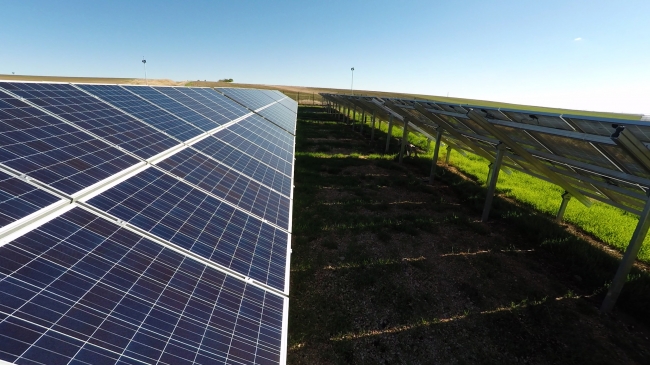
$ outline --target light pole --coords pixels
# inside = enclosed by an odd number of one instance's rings
[[[351,94],[353,97],[353,79],[354,71],[354,67],[352,67],[351,70],[352,75],[351,84]]]
[[[145,76],[145,83],[148,85],[146,70],[146,61],[143,56],[142,62],[143,64]]]

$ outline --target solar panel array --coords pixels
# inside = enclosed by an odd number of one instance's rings
[[[295,129],[297,104],[277,91],[245,89],[216,90],[207,88],[0,82],[0,360],[18,364],[276,364],[286,362],[288,292]]]
[[[469,105],[459,105],[428,100],[366,97],[352,97],[348,95],[322,94],[328,101],[353,108],[365,109],[370,113],[378,111],[395,117],[395,122],[401,123],[406,117],[410,124],[429,138],[435,139],[438,128],[442,131],[444,140],[448,145],[480,155],[492,161],[495,157],[495,149],[506,137],[536,159],[536,164],[532,164],[508,145],[505,150],[503,164],[508,167],[556,183],[548,174],[546,168],[559,176],[564,184],[578,193],[634,213],[639,214],[648,199],[646,193],[650,187],[650,171],[611,138],[617,128],[623,127],[646,146],[650,145],[650,127],[640,116],[638,120],[581,116]]]

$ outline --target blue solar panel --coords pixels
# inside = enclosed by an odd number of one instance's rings
[[[253,141],[248,140],[236,134],[229,131],[229,129],[225,129],[214,134],[211,138],[216,138],[228,144],[265,163],[288,176],[291,176],[291,172],[292,170],[290,162],[271,152],[258,145]],[[256,139],[252,136],[250,136],[251,139]]]
[[[283,298],[234,278],[95,216],[79,208],[76,208],[0,248],[0,359],[21,364],[127,364],[156,363],[179,364],[245,363],[278,364],[281,357]]]
[[[182,88],[162,87],[154,87],[154,89],[181,103],[194,111],[203,115],[214,121],[219,125],[225,124],[238,117],[239,116],[232,117],[232,113],[225,114],[224,111],[227,111],[224,106],[215,106],[214,102],[210,107],[194,98],[194,96],[189,96],[190,93],[184,92]],[[241,115],[247,114],[245,110],[241,110],[242,114]]]
[[[208,118],[208,116],[203,115],[192,109],[179,101],[175,100],[151,87],[137,86],[122,86],[127,90],[135,94],[179,117],[203,131],[209,131],[227,122],[220,116],[214,120]]]
[[[137,163],[137,159],[46,113],[0,91],[0,162],[16,170],[62,191],[71,194],[113,175]]]
[[[210,260],[279,290],[285,291],[285,275],[288,238],[287,233],[230,206],[154,168],[149,168],[88,201],[89,204],[155,235]]]
[[[241,172],[285,195],[289,196],[291,191],[291,177],[277,170],[266,163],[250,156],[222,141],[215,138],[210,137],[200,141],[191,147],[197,150],[236,170]]]
[[[232,88],[217,88],[216,90],[220,92],[253,110],[256,110],[263,107],[268,105],[276,101],[276,100],[258,90],[254,89]]]
[[[16,83],[0,83],[0,87],[3,87],[78,126],[145,159],[149,158],[178,144],[175,140],[128,115],[68,84]]]
[[[286,340],[285,294],[287,286],[294,136],[237,102],[209,88],[177,88],[0,82],[0,196],[0,239],[7,243],[0,246],[0,360],[23,364],[101,364],[184,363],[277,364],[284,360]],[[89,195],[72,205],[29,177],[71,195],[83,189]],[[8,229],[11,224],[26,217],[35,220],[28,233]],[[276,95],[272,92],[251,93],[267,107]],[[115,179],[138,163],[143,169],[126,180]],[[210,135],[204,133],[237,119],[242,119]],[[147,169],[141,159],[158,156]],[[92,185],[103,180],[111,185]]]
[[[291,111],[284,106],[279,103],[277,103],[258,111],[258,114],[263,116],[274,123],[293,134],[295,130],[296,114]]]
[[[62,200],[19,179],[6,174],[0,171],[0,227],[3,227],[13,222],[50,205],[60,200]]]
[[[247,106],[274,123],[293,134],[295,127],[296,114],[279,103],[275,103],[278,99],[262,90],[252,89],[222,88],[216,89],[227,96]],[[265,109],[258,110],[263,107]]]
[[[265,219],[285,229],[289,229],[288,225],[289,217],[289,199],[230,168],[216,161],[193,149],[185,149],[155,165],[241,208]]]
[[[116,85],[76,85],[80,88],[96,96],[129,113],[139,119],[181,141],[187,141],[203,133],[203,131],[184,121],[153,104]]]
[[[292,164],[293,158],[293,153],[294,137],[283,130],[257,116],[252,116],[226,129],[228,131],[237,134],[241,137],[267,150],[288,162]]]
[[[249,110],[228,98],[209,88],[177,88],[177,89],[209,107],[223,114],[230,119],[235,119],[250,113]]]

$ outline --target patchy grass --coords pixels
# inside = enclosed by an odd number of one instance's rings
[[[650,362],[646,327],[632,320],[622,322],[620,314],[602,316],[597,310],[603,291],[617,264],[615,259],[573,235],[544,215],[524,206],[497,199],[491,224],[478,222],[485,191],[478,183],[441,168],[434,186],[423,183],[430,166],[426,158],[406,160],[403,166],[394,162],[395,154],[382,155],[384,141],[373,142],[352,131],[349,126],[333,122],[320,108],[300,108],[298,125],[294,201],[294,218],[288,362],[292,364],[316,364],[525,363],[630,364]],[[620,299],[629,313],[642,313],[650,300],[637,296],[649,280],[639,271]],[[427,144],[412,133],[415,142]],[[385,130],[377,136],[385,138]]]

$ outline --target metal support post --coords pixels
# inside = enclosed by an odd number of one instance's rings
[[[371,119],[372,121],[371,132],[371,136],[370,140],[372,141],[374,140],[375,130],[375,112],[373,111]]]
[[[403,121],[404,124],[403,129],[402,141],[401,142],[399,157],[399,163],[402,164],[404,152],[405,152],[405,147],[407,142],[408,136],[408,119],[405,118]]]
[[[449,144],[446,149],[445,165],[449,165],[450,156],[452,151],[452,148]]]
[[[650,199],[647,199],[644,208],[639,217],[639,221],[633,234],[629,244],[622,259],[615,276],[610,286],[607,294],[600,308],[601,312],[608,312],[612,310],[621,292],[629,273],[646,236],[650,225]]]
[[[490,211],[493,200],[497,182],[500,168],[502,163],[505,146],[503,144],[499,144],[496,149],[497,151],[495,160],[490,166],[490,170],[488,175],[487,188],[487,194],[481,221],[486,222],[489,216]]]
[[[392,113],[389,117],[388,127],[387,132],[386,142],[385,149],[385,153],[388,153],[390,145],[390,141],[392,132],[393,122],[393,116]]]
[[[562,202],[556,216],[556,220],[558,223],[562,222],[565,211],[569,201],[571,199],[571,195],[567,192],[565,191],[562,195]]]
[[[426,148],[427,146],[427,151],[429,150],[431,142],[431,139],[427,138],[427,143]]]
[[[442,129],[438,128],[436,136],[436,141],[435,143],[431,169],[429,178],[429,182],[431,185],[434,181],[435,170],[436,168],[438,158],[439,150],[441,144],[442,134]]]

